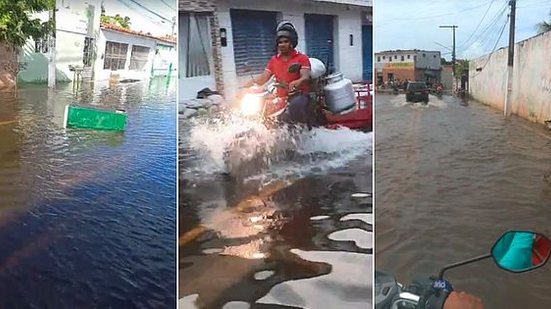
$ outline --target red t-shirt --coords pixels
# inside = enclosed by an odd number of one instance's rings
[[[297,63],[301,64],[301,69],[310,69],[310,63],[309,58],[305,55],[295,50],[293,50],[289,56],[288,60],[284,60],[282,56],[278,54],[272,57],[268,63],[266,69],[275,76],[276,82],[288,84],[291,82],[300,78],[300,70],[296,72],[292,73],[288,73],[288,67],[292,64]],[[309,91],[309,83],[305,80],[298,88],[303,94],[307,94]],[[289,89],[277,87],[277,96],[282,97],[287,96]]]

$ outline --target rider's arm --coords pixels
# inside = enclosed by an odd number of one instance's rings
[[[249,87],[250,87],[254,84],[264,85],[270,78],[272,74],[271,71],[270,71],[266,69],[263,73],[253,78],[254,79],[250,79],[242,86],[246,88]]]

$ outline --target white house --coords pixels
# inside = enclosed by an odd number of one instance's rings
[[[69,0],[56,0],[56,24],[55,53],[56,81],[73,81],[77,76],[72,68],[77,67],[82,69],[82,79],[105,80],[113,76],[120,78],[142,79],[157,75],[175,74],[177,57],[175,39],[167,37],[158,37],[145,33],[125,29],[100,23],[102,0],[73,1]],[[49,47],[45,38],[39,42],[29,40],[20,53],[19,60],[22,67],[18,75],[18,80],[24,82],[47,82],[48,72]],[[45,21],[49,19],[48,12],[42,12],[35,16]],[[166,25],[167,33],[171,31],[171,25]]]
[[[100,34],[97,46],[98,51],[94,69],[94,76],[95,80],[118,79],[146,79],[154,75],[166,75],[168,69],[171,69],[170,75],[176,68],[169,59],[176,56],[175,49],[176,42],[168,38],[160,38],[139,32],[128,30],[115,26],[107,24],[102,24],[100,28]],[[160,66],[155,69],[154,64]],[[161,71],[165,69],[165,74]]]
[[[275,30],[278,20],[289,20],[294,24],[299,36],[298,50],[321,60],[334,71],[343,72],[346,77],[354,81],[360,81],[371,75],[371,26],[372,6],[371,1],[359,0],[306,0],[302,1],[284,0],[257,1],[253,0],[221,0],[217,1],[180,1],[179,27],[180,91],[180,101],[195,97],[198,90],[207,87],[218,90],[228,98],[234,97],[237,89],[249,76],[245,69],[245,61],[255,74],[263,71],[267,62],[276,51],[275,40]]]
[[[101,0],[76,1],[58,0],[56,4],[56,30],[55,47],[56,81],[69,81],[73,79],[74,74],[70,69],[69,65],[81,65],[85,71],[91,71],[94,59],[94,47],[99,35],[99,30],[101,11]],[[25,82],[47,82],[48,74],[48,67],[49,47],[46,38],[36,43],[30,38],[19,54],[19,58],[22,68],[18,75],[18,80]],[[41,12],[35,16],[44,21],[49,20],[48,12]]]

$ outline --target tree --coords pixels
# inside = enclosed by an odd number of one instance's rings
[[[106,24],[110,24],[118,26],[125,29],[130,29],[130,19],[128,16],[122,17],[118,14],[114,15],[116,16],[111,16],[105,15],[105,10],[102,4],[101,11],[101,15],[100,19],[101,23]]]
[[[28,39],[32,38],[36,41],[47,36],[55,29],[55,23],[51,21],[44,22],[37,18],[32,18],[31,14],[44,11],[55,9],[55,0],[0,0],[0,48],[3,52],[0,58],[0,90],[12,89],[16,86],[15,82],[19,67],[17,60],[17,52],[20,47],[24,46]]]
[[[55,8],[55,0],[0,0],[0,43],[15,47],[20,47],[24,45],[28,38],[32,37],[35,40],[45,37],[54,29],[54,25],[49,21],[43,22],[37,18],[31,18],[29,14],[49,10]]]
[[[441,65],[451,65],[452,63],[451,61],[447,61],[445,58],[441,58]]]
[[[542,33],[546,32],[551,31],[551,21],[547,22],[546,21],[542,21],[536,25],[538,32],[538,33]],[[549,13],[550,17],[551,15],[551,10]]]

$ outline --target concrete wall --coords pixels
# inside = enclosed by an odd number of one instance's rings
[[[13,91],[15,84],[15,74],[18,66],[17,59],[17,49],[13,47],[0,43],[0,92],[5,91]]]
[[[131,34],[128,34],[104,29],[100,31],[100,38],[97,45],[98,51],[98,55],[95,66],[95,80],[103,80],[110,79],[112,75],[117,76],[117,79],[146,79],[150,77],[154,57],[155,53],[156,41],[155,39],[143,37]],[[111,71],[111,70],[103,68],[104,64],[106,41],[110,41],[128,44],[125,66],[124,70]],[[149,54],[148,61],[141,71],[133,70],[129,70],[130,60],[132,48],[133,45],[137,45],[149,48]]]
[[[551,32],[547,32],[515,44],[515,50],[512,91],[512,99],[511,112],[529,120],[540,123],[551,119]],[[484,56],[470,62],[469,92],[475,99],[503,111],[507,78],[507,61],[508,51],[505,47],[488,56]]]
[[[165,43],[167,42],[159,43],[159,41],[156,45],[156,53],[153,60],[153,75],[156,76],[176,75],[177,69],[177,62],[178,56],[175,44]]]
[[[443,65],[442,67],[441,78],[441,82],[445,90],[453,89],[453,70],[452,65]]]
[[[416,53],[417,57],[415,63],[416,68],[425,69],[436,70],[440,70],[441,68],[441,61],[440,52],[436,51],[419,51]]]
[[[56,1],[56,81],[69,81],[73,79],[73,74],[69,69],[69,65],[83,65],[83,52],[85,37],[89,36],[97,39],[99,35],[99,27],[101,11],[101,1],[97,0],[89,0],[86,4],[82,1]],[[22,82],[29,82],[46,83],[48,76],[48,53],[35,52],[35,42],[30,38],[26,44],[22,47],[19,58],[24,67],[18,74],[18,80]],[[42,12],[32,15],[45,21],[49,19],[48,12]],[[88,11],[88,4],[93,5],[93,11]],[[89,15],[91,12],[93,16]]]
[[[502,48],[490,55],[478,58],[470,62],[469,69],[469,92],[476,100],[499,109],[503,109],[503,104],[505,96],[507,77],[507,49]]]
[[[231,98],[235,96],[237,89],[249,76],[237,77],[236,72],[233,48],[232,26],[230,15],[230,8],[256,10],[262,10],[278,12],[280,17],[293,23],[299,35],[298,51],[307,51],[305,36],[305,27],[304,14],[324,14],[338,16],[335,25],[336,37],[334,56],[337,70],[343,72],[345,77],[354,81],[362,81],[362,11],[356,7],[350,7],[346,5],[311,1],[273,0],[264,1],[246,0],[219,0],[217,14],[219,26],[227,29],[227,38],[228,46],[221,48],[224,85],[225,89],[224,93],[226,97]],[[350,46],[348,40],[351,33],[354,37],[354,46]]]

